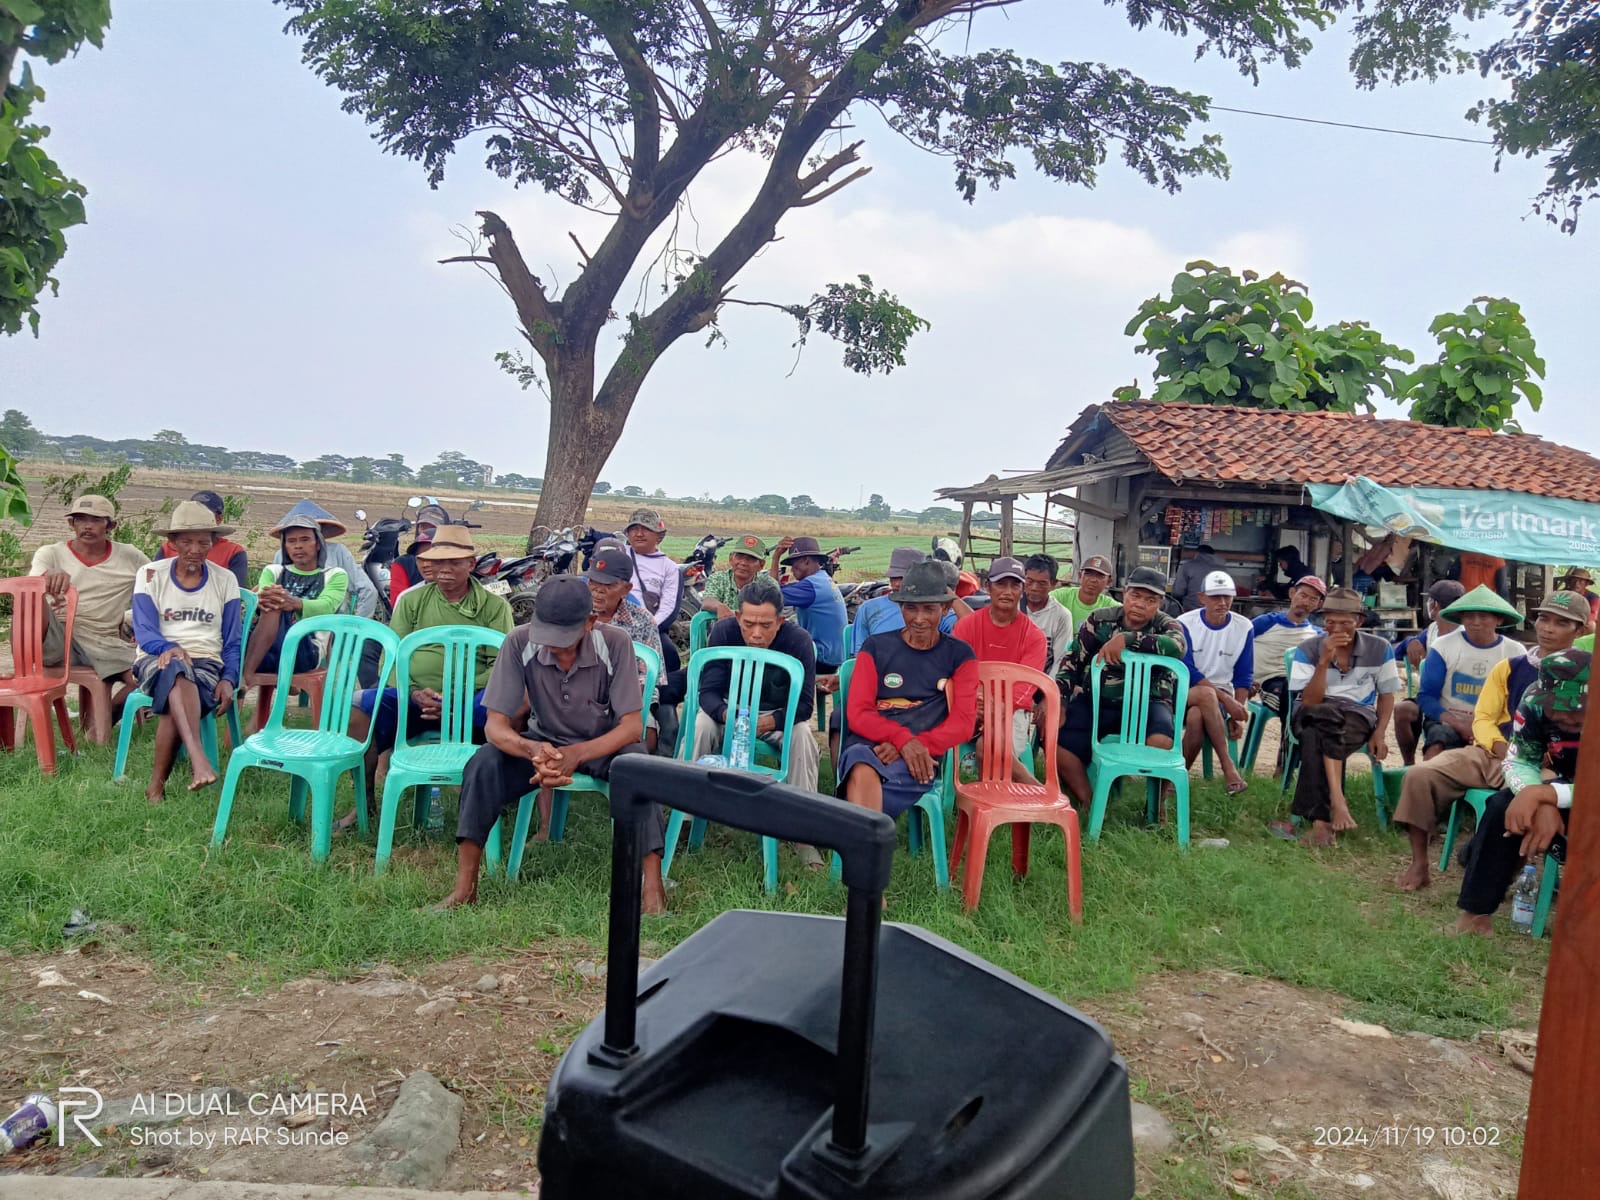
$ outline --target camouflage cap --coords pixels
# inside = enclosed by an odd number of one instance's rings
[[[1549,701],[1549,712],[1583,712],[1591,658],[1590,653],[1574,650],[1567,650],[1544,656],[1539,662],[1539,684]]]

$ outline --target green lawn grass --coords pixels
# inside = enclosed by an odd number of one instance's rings
[[[176,976],[262,985],[311,972],[353,973],[382,961],[404,964],[468,954],[489,957],[552,937],[604,944],[610,833],[598,797],[577,797],[565,845],[531,846],[521,881],[486,880],[477,909],[445,915],[417,910],[447,892],[453,873],[453,840],[418,838],[402,824],[390,871],[374,878],[372,844],[352,835],[338,838],[328,864],[312,867],[305,833],[288,819],[287,778],[259,771],[246,775],[223,852],[208,851],[217,792],[191,798],[181,764],[164,805],[151,809],[140,796],[151,761],[146,731],[136,741],[127,784],[111,782],[109,750],[89,747],[51,779],[40,777],[30,748],[0,758],[0,946],[19,952],[55,950],[72,908],[84,908],[100,923],[126,927],[121,944]],[[1225,968],[1330,990],[1348,998],[1351,1016],[1455,1036],[1533,1019],[1546,949],[1528,938],[1450,939],[1439,934],[1452,915],[1457,871],[1423,897],[1402,897],[1388,886],[1402,859],[1402,839],[1364,828],[1336,851],[1317,854],[1268,838],[1263,823],[1280,810],[1276,785],[1259,779],[1243,797],[1227,797],[1218,783],[1196,783],[1194,838],[1226,836],[1229,848],[1177,850],[1170,828],[1144,829],[1141,800],[1114,801],[1101,842],[1084,846],[1085,921],[1076,928],[1068,919],[1060,837],[1053,829],[1035,834],[1032,874],[1013,882],[1006,835],[992,844],[982,905],[969,915],[956,894],[936,891],[928,861],[898,853],[890,890],[890,918],[926,927],[1071,1002],[1135,988],[1142,977],[1161,970]],[[679,854],[669,916],[647,921],[644,938],[658,954],[728,907],[841,913],[843,894],[783,852],[779,894],[762,895],[756,842],[750,835],[714,829],[703,852]],[[1370,826],[1371,793],[1364,775],[1352,782],[1354,811]]]

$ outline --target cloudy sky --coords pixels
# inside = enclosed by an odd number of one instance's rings
[[[792,324],[769,310],[734,310],[722,321],[731,345],[709,349],[686,337],[654,371],[602,479],[680,494],[809,493],[825,504],[847,505],[876,490],[898,508],[929,505],[934,488],[1042,464],[1076,412],[1150,369],[1121,331],[1134,309],[1194,257],[1307,281],[1319,321],[1363,319],[1428,359],[1432,316],[1490,293],[1519,300],[1549,364],[1543,412],[1524,416],[1527,429],[1600,452],[1600,423],[1578,418],[1593,389],[1582,374],[1591,344],[1595,217],[1572,239],[1528,214],[1542,176],[1536,164],[1508,163],[1496,174],[1492,148],[1215,113],[1233,168],[1230,181],[1198,180],[1173,197],[1108,164],[1093,191],[1028,178],[963,204],[947,168],[874,125],[863,125],[873,174],[827,203],[792,214],[741,283],[740,296],[791,302],[864,271],[931,321],[905,368],[884,379],[848,373],[832,343],[817,338],[794,365]],[[414,466],[452,448],[504,471],[542,474],[547,408],[496,368],[493,353],[519,345],[509,301],[472,267],[435,265],[461,248],[449,231],[486,207],[507,217],[536,272],[563,285],[576,273],[569,229],[593,245],[594,219],[495,180],[468,151],[434,191],[417,165],[385,155],[308,68],[267,0],[121,0],[105,48],[43,72],[53,154],[90,188],[90,224],[71,232],[60,297],[44,303],[42,336],[0,340],[0,404],[23,408],[44,431],[138,438],[171,426],[197,441],[311,457],[402,452]],[[1033,58],[1113,62],[1228,106],[1476,138],[1484,134],[1461,116],[1486,85],[1476,77],[1364,94],[1348,81],[1346,38],[1335,30],[1300,71],[1268,70],[1258,87],[1168,35],[1131,32],[1117,9],[1035,0],[978,20],[972,43],[1008,45]],[[731,219],[756,164],[730,159],[690,195],[708,247]]]

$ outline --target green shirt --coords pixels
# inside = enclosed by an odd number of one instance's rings
[[[419,629],[451,625],[470,625],[510,633],[514,625],[511,609],[506,600],[488,591],[474,578],[465,597],[456,605],[447,601],[437,584],[430,583],[410,588],[402,594],[395,606],[390,626],[395,635],[402,638]],[[441,646],[424,646],[411,657],[409,670],[412,688],[442,689],[445,654]],[[474,687],[485,687],[496,656],[492,649],[480,649]]]
[[[1074,631],[1081,627],[1090,612],[1116,605],[1117,601],[1106,591],[1102,591],[1098,598],[1092,603],[1079,600],[1079,587],[1066,587],[1054,591],[1050,595],[1069,610],[1072,620],[1072,627]]]
[[[1589,634],[1579,638],[1574,642],[1573,649],[1580,650],[1591,653],[1594,651],[1595,634]]]
[[[706,578],[703,589],[704,596],[715,599],[737,613],[739,589],[733,578],[731,569],[724,569],[713,573]]]
[[[257,590],[274,585],[282,586],[291,595],[301,600],[302,607],[297,615],[308,618],[336,614],[343,611],[349,583],[346,573],[342,568],[329,566],[305,571],[290,564],[269,564],[263,568],[258,578]]]

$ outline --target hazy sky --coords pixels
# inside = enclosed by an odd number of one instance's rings
[[[1489,293],[1519,300],[1549,364],[1544,411],[1523,417],[1527,429],[1600,452],[1600,423],[1578,417],[1594,390],[1582,374],[1591,356],[1595,217],[1572,239],[1527,214],[1543,172],[1518,161],[1495,173],[1492,147],[1397,137],[1218,113],[1233,177],[1193,182],[1173,197],[1108,163],[1097,189],[1069,188],[1029,176],[968,206],[957,197],[948,168],[873,124],[862,125],[874,173],[827,203],[792,214],[738,289],[745,298],[801,302],[827,283],[866,272],[934,323],[912,346],[909,366],[886,378],[851,375],[833,343],[816,337],[792,372],[794,327],[777,312],[735,309],[724,317],[728,348],[685,337],[654,371],[602,479],[680,494],[807,493],[836,506],[876,490],[897,507],[924,507],[937,486],[967,484],[999,469],[1040,467],[1077,411],[1150,369],[1121,331],[1135,308],[1193,257],[1307,281],[1319,321],[1362,319],[1429,359],[1431,317]],[[418,165],[385,155],[300,59],[281,10],[262,0],[118,0],[105,49],[42,72],[52,154],[89,188],[90,224],[72,231],[58,298],[44,302],[42,336],[0,340],[0,403],[25,409],[46,432],[141,438],[169,426],[197,441],[311,457],[402,452],[414,466],[453,448],[503,471],[542,474],[547,409],[495,367],[493,353],[520,345],[509,300],[472,267],[435,265],[461,248],[449,231],[484,207],[501,212],[545,281],[566,284],[576,272],[568,229],[592,244],[594,219],[494,179],[468,149],[435,191]],[[1335,30],[1300,71],[1269,70],[1258,87],[1168,35],[1131,32],[1117,8],[1036,0],[977,20],[972,42],[1011,45],[1029,57],[1108,61],[1230,106],[1482,138],[1461,115],[1486,87],[1477,77],[1363,94],[1348,81],[1346,38]],[[754,165],[734,159],[690,194],[708,248],[731,220]]]

